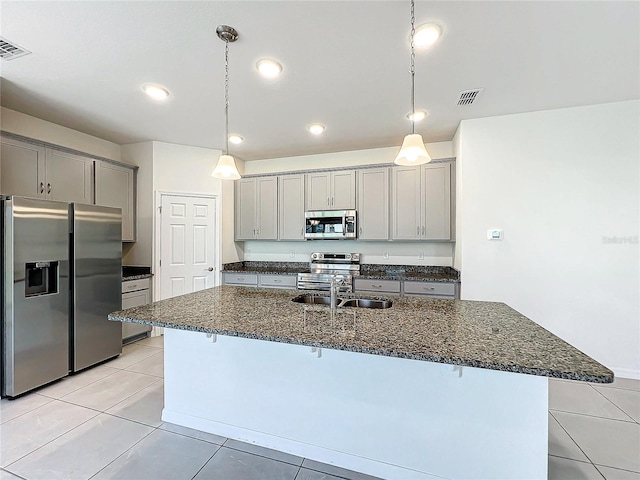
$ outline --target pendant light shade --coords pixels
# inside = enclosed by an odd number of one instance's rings
[[[238,32],[232,27],[225,25],[219,25],[216,30],[218,37],[225,42],[225,149],[224,153],[220,156],[217,164],[211,175],[216,178],[224,180],[239,180],[241,176],[237,168],[233,157],[228,154],[229,134],[229,68],[228,55],[230,42],[235,42],[238,38]]]
[[[212,174],[213,177],[218,178],[224,180],[236,180],[242,178],[238,171],[233,157],[229,155],[221,155],[215,168]]]
[[[393,162],[398,165],[418,165],[430,162],[431,158],[424,145],[421,135],[416,133],[406,135],[400,150]]]

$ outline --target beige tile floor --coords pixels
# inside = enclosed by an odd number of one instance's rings
[[[252,445],[162,422],[160,417],[163,404],[163,366],[162,337],[151,337],[124,348],[123,354],[117,359],[60,381],[13,401],[3,399],[0,403],[0,480],[111,479],[141,480],[145,479],[198,480],[212,479],[231,480],[331,480],[339,479],[366,480],[372,477]],[[549,390],[549,480],[603,479],[610,480],[640,479],[640,381],[620,379],[609,386],[551,379]]]

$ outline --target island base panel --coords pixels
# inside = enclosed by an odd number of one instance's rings
[[[548,379],[544,377],[367,354],[170,329],[165,329],[165,403],[162,420],[385,478],[417,480],[438,477],[461,479],[547,478],[548,409]]]

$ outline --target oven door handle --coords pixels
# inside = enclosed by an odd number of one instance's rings
[[[346,236],[346,212],[344,212],[342,218],[342,232],[343,236]]]

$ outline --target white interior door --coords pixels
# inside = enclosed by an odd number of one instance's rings
[[[162,194],[161,199],[160,277],[160,300],[212,287],[215,283],[216,267],[215,249],[216,241],[216,199],[208,197],[196,197]]]

